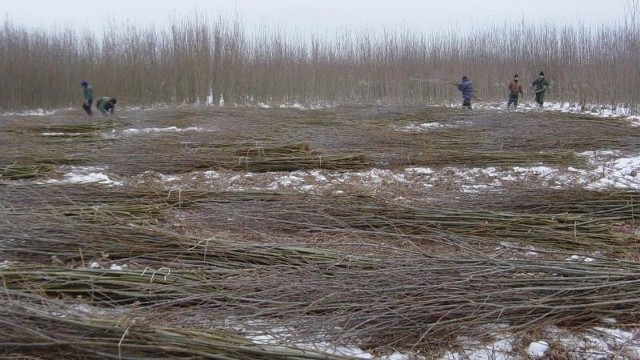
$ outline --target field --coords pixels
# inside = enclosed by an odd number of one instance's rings
[[[610,169],[617,159],[638,156],[640,130],[625,119],[546,111],[467,110],[430,106],[340,106],[315,109],[199,106],[117,109],[115,118],[87,117],[75,108],[42,115],[0,114],[0,354],[5,358],[104,358],[327,359],[359,358],[456,359],[476,358],[473,351],[501,342],[487,358],[532,359],[531,344],[546,343],[543,359],[629,359],[639,355],[640,272],[637,169],[631,167],[614,179]]]

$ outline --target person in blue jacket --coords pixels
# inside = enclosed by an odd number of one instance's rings
[[[461,82],[457,84],[458,91],[461,91],[463,98],[463,102],[462,106],[472,110],[471,99],[474,98],[473,84],[468,78],[467,76],[463,76]]]
[[[92,115],[92,111],[91,109],[93,101],[93,91],[92,87],[87,81],[83,80],[81,83],[81,87],[83,91],[84,101],[82,107],[87,113],[88,115]]]

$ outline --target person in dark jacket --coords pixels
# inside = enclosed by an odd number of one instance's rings
[[[512,103],[514,105],[514,109],[517,109],[518,103],[519,95],[523,95],[523,90],[522,86],[519,82],[519,78],[517,74],[515,74],[513,80],[509,83],[508,87],[509,91],[509,98],[507,106],[507,109],[509,109]]]
[[[109,116],[109,111],[113,116],[114,112],[115,105],[118,101],[114,98],[106,97],[102,97],[97,100],[96,105],[97,108],[103,116]]]
[[[82,108],[86,111],[88,115],[92,115],[92,111],[91,109],[93,102],[93,91],[92,87],[88,82],[83,80],[81,83],[81,87],[83,91],[84,100],[83,103]]]
[[[541,71],[537,79],[532,82],[532,89],[535,94],[535,100],[538,104],[541,109],[543,106],[546,89],[549,84],[545,77],[543,72]]]
[[[458,91],[461,91],[463,98],[463,102],[462,106],[470,109],[472,108],[471,103],[471,99],[474,98],[474,94],[472,82],[468,78],[467,76],[463,76],[461,82],[457,84]]]

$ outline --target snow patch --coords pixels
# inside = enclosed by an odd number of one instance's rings
[[[107,169],[103,167],[81,167],[74,166],[70,167],[61,167],[61,169],[68,169],[68,172],[64,175],[62,179],[50,179],[39,183],[54,184],[85,184],[94,183],[106,185],[121,186],[122,182],[112,180],[103,172]]]
[[[548,343],[544,341],[535,341],[537,342],[533,342],[528,346],[527,350],[527,354],[532,357],[538,359],[536,358],[540,358],[544,357],[549,350],[550,348]]]

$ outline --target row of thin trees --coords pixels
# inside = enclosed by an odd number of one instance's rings
[[[81,100],[79,86],[81,79],[93,83],[97,95],[116,96],[121,104],[192,103],[223,98],[227,104],[348,102],[437,103],[457,101],[459,95],[452,83],[467,75],[473,80],[481,100],[498,101],[506,99],[506,84],[516,72],[524,82],[530,82],[543,70],[552,84],[549,99],[574,103],[625,104],[637,109],[639,97],[639,22],[633,11],[619,24],[596,27],[558,25],[553,23],[528,23],[523,21],[458,33],[453,30],[425,33],[404,29],[376,31],[346,29],[333,36],[297,36],[287,32],[265,29],[248,34],[239,22],[195,17],[176,21],[164,27],[108,24],[102,34],[69,30],[49,30],[22,27],[6,20],[0,30],[0,108],[9,109],[78,105]]]

